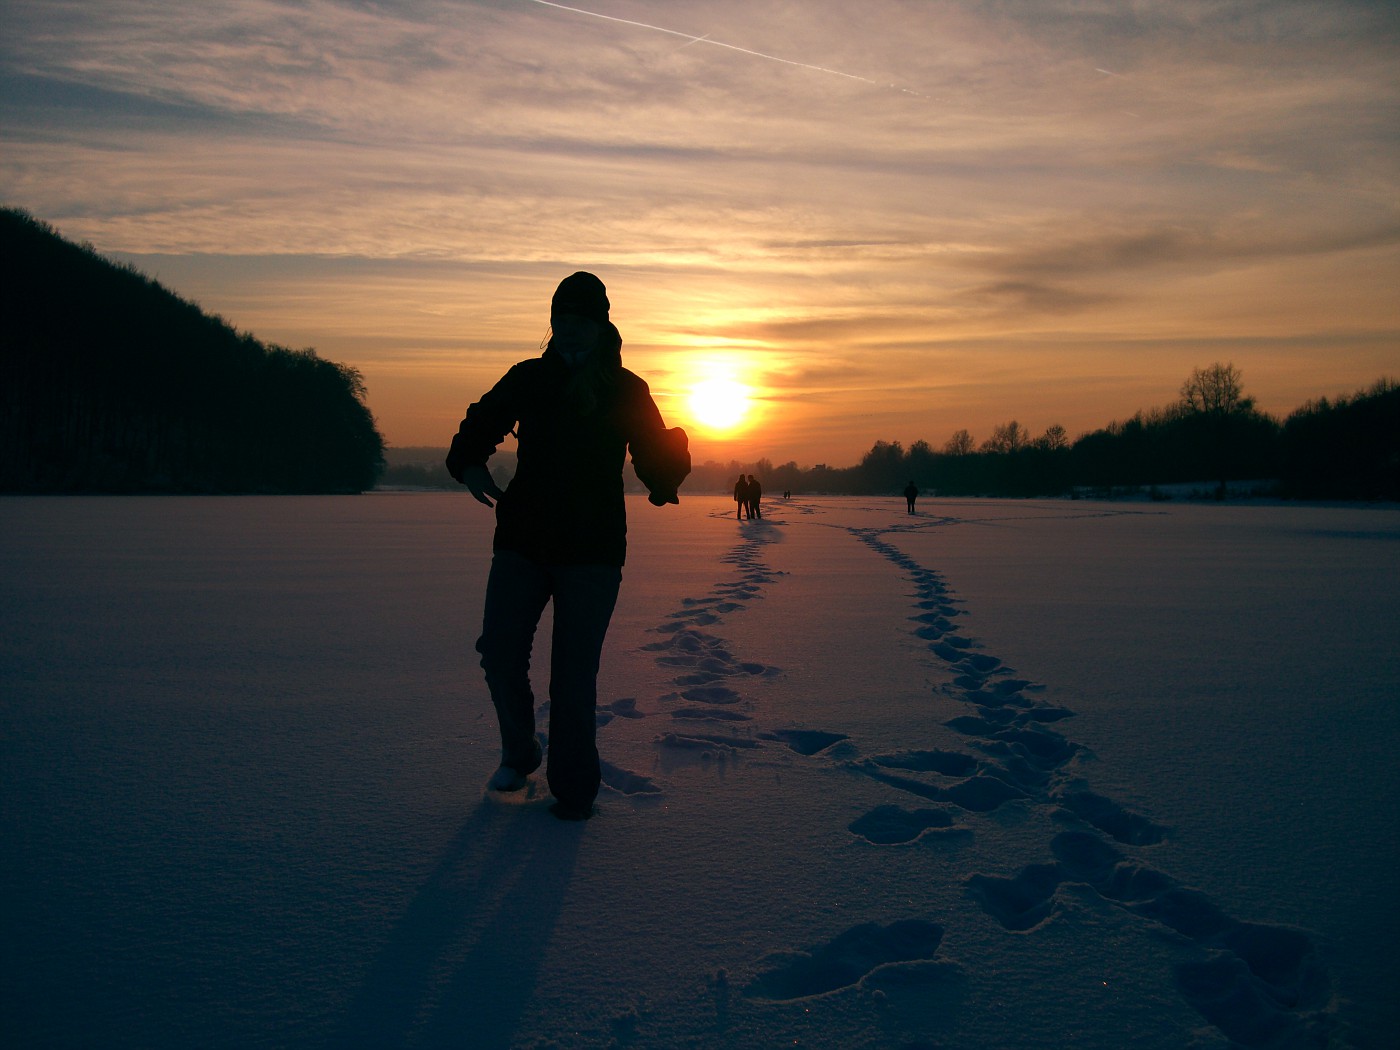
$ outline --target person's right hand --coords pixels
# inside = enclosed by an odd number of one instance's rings
[[[465,469],[462,474],[461,480],[469,489],[474,498],[481,503],[489,507],[493,507],[492,498],[499,499],[504,493],[496,484],[485,466],[473,466]]]

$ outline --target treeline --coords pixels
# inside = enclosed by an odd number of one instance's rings
[[[1393,501],[1400,499],[1400,384],[1387,378],[1352,396],[1329,402],[1326,398],[1311,402],[1294,412],[1283,425],[1279,446],[1281,493],[1297,498],[1322,499],[1357,499]]]
[[[444,489],[456,491],[467,491],[448,473],[445,462],[448,448],[425,446],[391,447],[385,450],[386,465],[379,479],[378,487],[385,489]],[[492,456],[489,463],[490,472],[498,485],[504,488],[513,476],[516,468],[515,452],[501,451]]]
[[[386,464],[379,478],[377,487],[384,490],[428,490],[439,489],[462,492],[467,490],[448,473],[445,462],[448,449],[428,446],[386,447],[385,456]],[[506,450],[495,453],[488,462],[490,472],[497,485],[504,489],[513,477],[517,467],[516,452]],[[636,476],[630,461],[624,466],[623,477],[625,491],[645,494],[646,488]]]
[[[325,493],[358,492],[372,487],[383,464],[383,442],[365,401],[365,389],[358,371],[304,351],[265,344],[178,296],[136,270],[102,258],[91,246],[71,244],[43,223],[18,210],[0,208],[0,407],[0,492],[94,492]]]
[[[1232,482],[1251,482],[1273,495],[1292,499],[1400,501],[1400,383],[1386,378],[1351,396],[1307,402],[1281,422],[1257,409],[1243,391],[1241,373],[1231,365],[1215,364],[1192,372],[1173,405],[1142,412],[1070,441],[1064,427],[1054,425],[1035,437],[1014,421],[998,426],[980,445],[967,430],[959,430],[938,450],[922,439],[905,448],[897,441],[877,441],[854,467],[801,467],[794,461],[777,465],[768,460],[697,463],[683,488],[690,493],[731,493],[739,474],[757,476],[770,499],[784,492],[849,495],[898,494],[912,480],[926,495],[1048,497],[1078,494],[1105,496],[1144,491],[1163,493],[1167,486],[1187,484],[1204,493],[1224,495]],[[459,489],[442,465],[445,448],[388,449],[389,465],[380,484],[387,486]],[[492,474],[503,487],[515,469],[513,455],[501,453],[491,460]],[[643,491],[629,470],[625,473],[629,491]]]
[[[756,475],[767,493],[896,494],[911,480],[925,493],[952,496],[1059,496],[1084,492],[1104,496],[1187,483],[1222,496],[1232,481],[1260,481],[1276,496],[1299,499],[1400,500],[1400,385],[1387,378],[1350,397],[1309,402],[1281,421],[1257,410],[1242,389],[1240,372],[1231,365],[1215,364],[1192,372],[1175,404],[1136,414],[1070,441],[1063,427],[1053,426],[1035,437],[1014,421],[997,427],[991,437],[978,444],[966,430],[959,430],[938,450],[922,439],[905,448],[897,441],[877,441],[857,465],[837,469],[823,464],[808,468],[762,461],[699,464],[684,487],[691,491],[729,492],[740,473]]]

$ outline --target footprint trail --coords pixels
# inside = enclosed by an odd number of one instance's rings
[[[735,547],[720,560],[732,569],[703,596],[682,598],[679,608],[651,630],[661,638],[642,647],[660,666],[671,672],[673,690],[658,697],[659,712],[673,723],[673,728],[658,733],[653,743],[661,752],[677,756],[696,753],[707,759],[751,753],[776,744],[805,757],[825,752],[847,736],[804,729],[759,729],[754,718],[758,706],[750,686],[781,675],[780,668],[736,655],[728,641],[717,632],[728,618],[759,600],[783,576],[765,563],[762,549],[778,536],[773,522],[747,522]],[[599,708],[599,727],[619,718],[644,718],[632,698]],[[634,773],[616,777],[614,784],[605,772],[604,782],[626,794],[639,794],[629,786],[639,779],[647,782],[647,794],[660,794],[663,789]]]
[[[908,531],[948,525],[952,520],[936,519],[918,524],[845,530],[909,579],[914,588],[913,633],[953,678],[934,692],[965,705],[966,711],[943,723],[965,738],[969,751],[917,750],[873,757],[849,764],[853,770],[918,798],[942,802],[972,814],[987,814],[1011,802],[1043,809],[1055,824],[1071,828],[1054,835],[1047,845],[1053,860],[1029,863],[1010,876],[972,872],[964,882],[967,894],[1008,932],[1027,936],[1054,919],[1061,885],[1086,885],[1106,901],[1195,947],[1198,957],[1175,968],[1176,988],[1184,1000],[1234,1045],[1249,1047],[1338,1046],[1338,1026],[1328,976],[1310,937],[1300,929],[1234,920],[1201,893],[1128,856],[1118,847],[1149,848],[1163,840],[1169,829],[1092,790],[1080,769],[1088,750],[1051,727],[1075,716],[1073,711],[1038,699],[1045,687],[1024,678],[958,628],[962,606],[940,574],[916,562],[886,537]],[[874,845],[906,844],[949,832],[946,812],[881,806],[851,824],[849,831]]]

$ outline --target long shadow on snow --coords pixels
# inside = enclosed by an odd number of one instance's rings
[[[540,962],[555,927],[576,860],[582,826],[558,821],[535,805],[513,805],[484,799],[447,846],[428,880],[421,886],[378,955],[348,1009],[329,1048],[389,1048],[413,1045],[470,1045],[488,1050],[511,1047],[522,1014],[534,991]],[[445,980],[441,971],[455,958],[461,959]],[[539,824],[522,834],[521,823]]]

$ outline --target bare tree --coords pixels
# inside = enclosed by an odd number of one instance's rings
[[[993,436],[983,443],[980,450],[991,453],[1007,453],[1016,452],[1028,444],[1027,434],[1017,421],[1013,420],[1007,423],[994,428]]]
[[[1222,364],[1217,362],[1205,368],[1195,368],[1183,385],[1180,393],[1182,407],[1189,412],[1220,416],[1249,412],[1253,407],[1253,400],[1243,396],[1242,374],[1232,363]]]
[[[1230,363],[1224,364],[1217,362],[1205,368],[1195,368],[1181,388],[1180,408],[1189,424],[1194,420],[1206,426],[1213,452],[1218,480],[1217,498],[1223,499],[1226,494],[1233,449],[1243,440],[1243,432],[1254,415],[1254,400],[1243,395],[1241,372]]]
[[[974,450],[975,444],[972,435],[965,429],[960,429],[954,433],[950,439],[944,444],[943,453],[952,456],[963,456],[971,454]]]
[[[1067,431],[1062,425],[1054,424],[1047,428],[1045,432],[1035,443],[1039,448],[1052,452],[1060,451],[1069,447]]]

